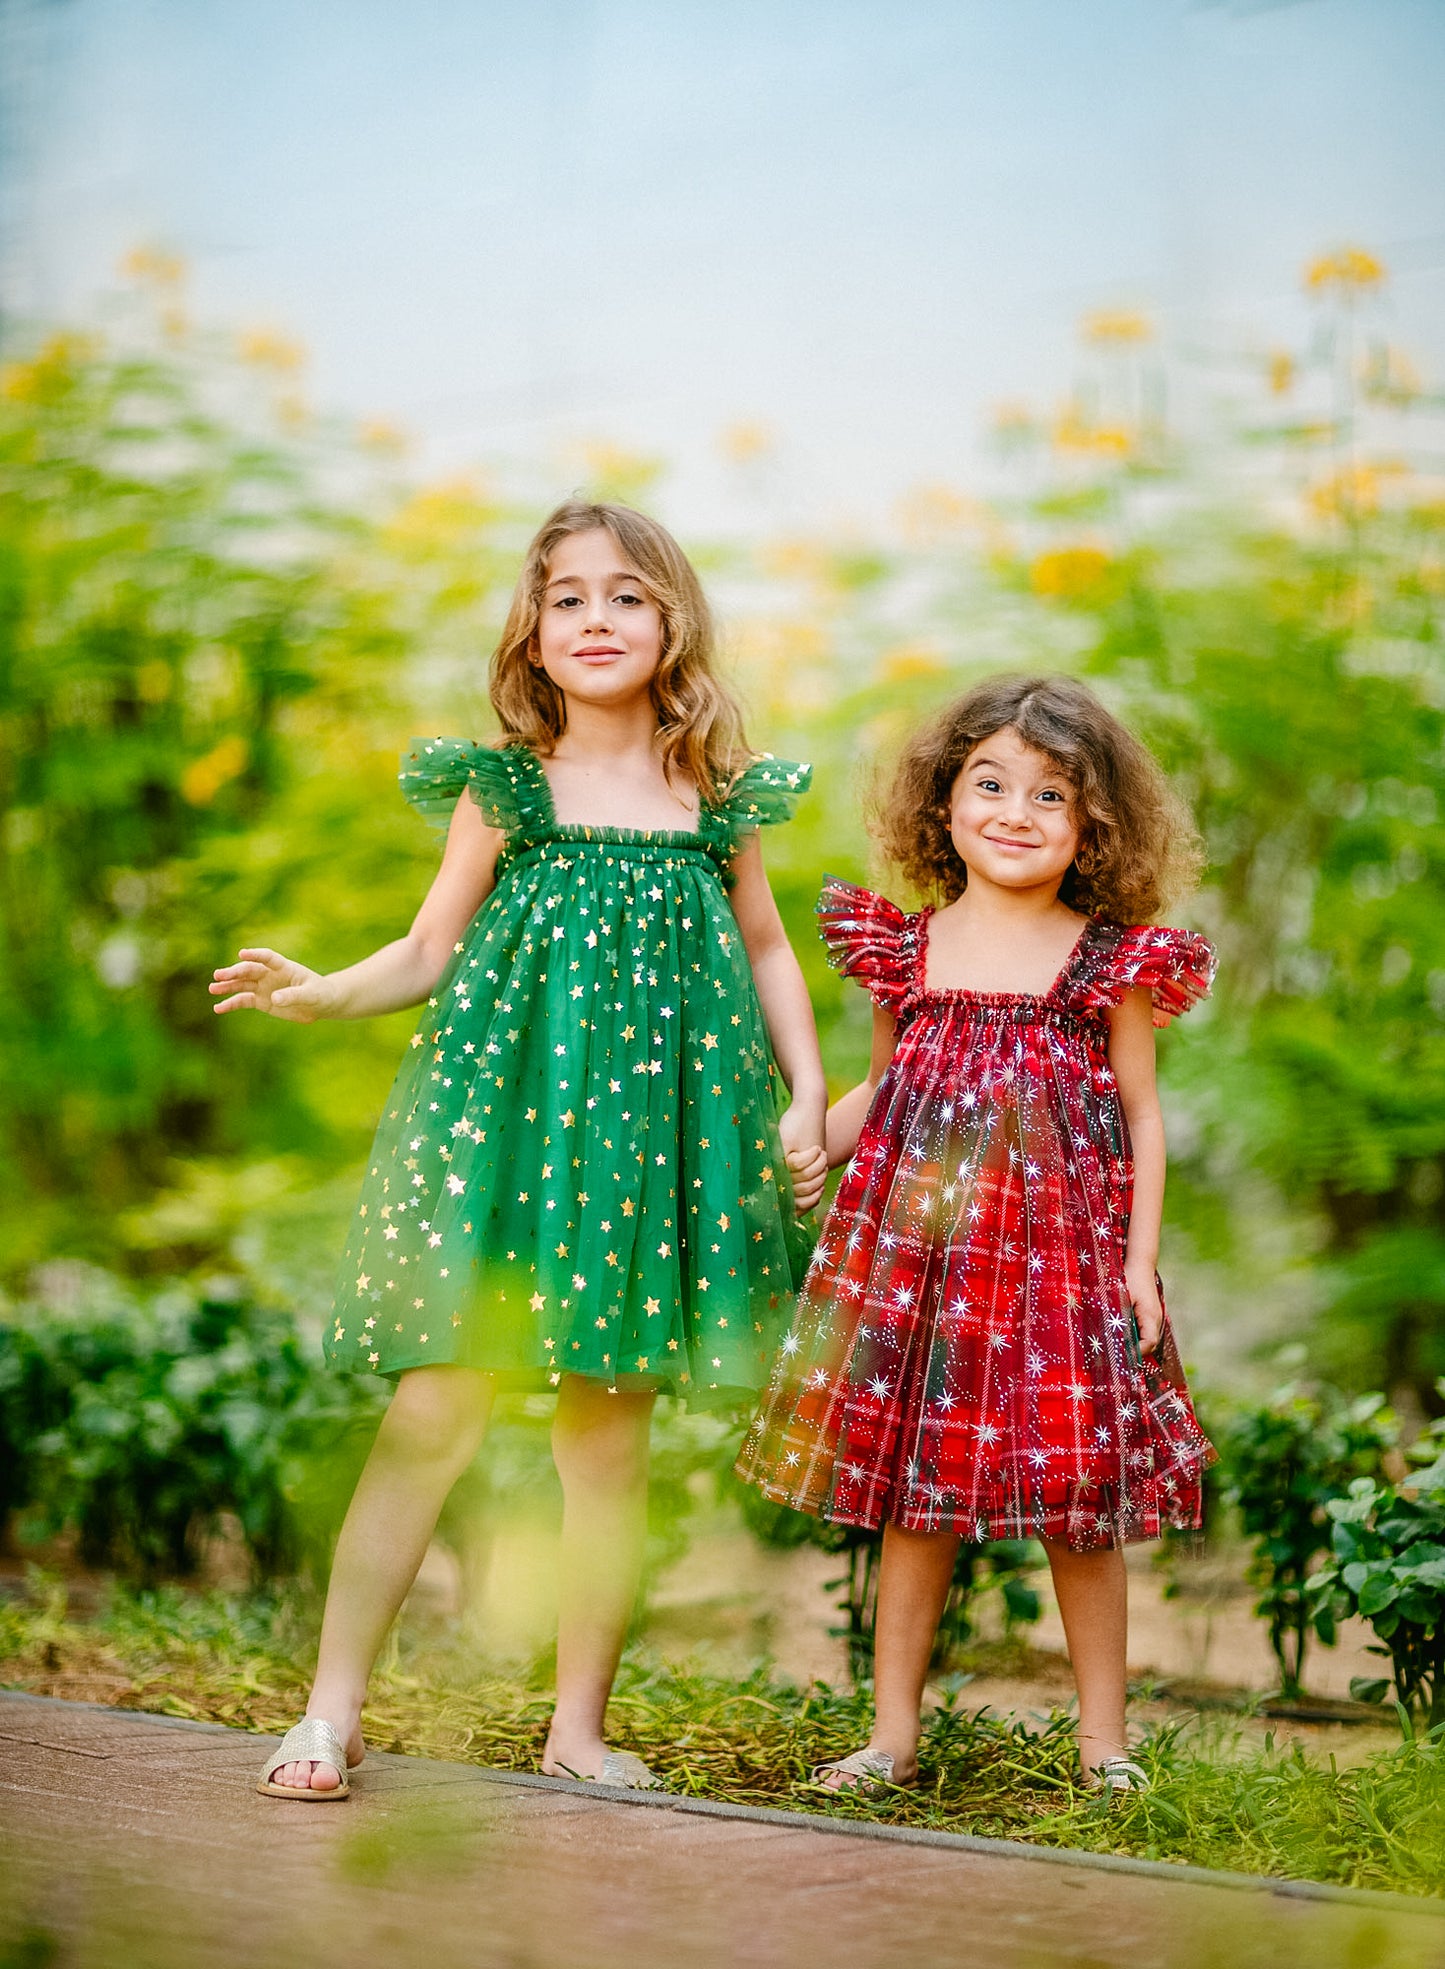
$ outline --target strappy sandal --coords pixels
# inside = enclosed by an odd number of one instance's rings
[[[617,1788],[647,1790],[661,1788],[661,1781],[640,1756],[630,1752],[609,1750],[605,1753],[600,1774],[595,1777],[577,1772],[564,1765],[558,1767],[564,1775],[576,1782],[591,1782]]]
[[[1135,1761],[1124,1756],[1114,1756],[1102,1760],[1085,1778],[1085,1788],[1093,1792],[1115,1794],[1144,1792],[1151,1789],[1151,1781],[1146,1771]]]
[[[916,1787],[917,1777],[902,1783],[894,1778],[895,1760],[892,1754],[875,1748],[864,1748],[841,1758],[824,1762],[812,1768],[809,1787],[825,1791],[832,1795],[846,1795],[850,1792],[868,1796],[886,1789],[911,1789]],[[832,1773],[850,1779],[853,1783],[830,1785],[823,1781]]]
[[[346,1749],[334,1727],[322,1717],[306,1716],[286,1733],[276,1751],[267,1761],[257,1785],[258,1791],[266,1795],[313,1802],[331,1802],[345,1799],[350,1795],[349,1766]],[[282,1786],[271,1781],[275,1771],[290,1762],[327,1763],[337,1769],[341,1780],[337,1788],[320,1790],[310,1787]]]

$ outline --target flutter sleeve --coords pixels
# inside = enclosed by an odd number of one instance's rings
[[[812,765],[765,756],[751,763],[736,779],[723,802],[723,809],[731,836],[738,843],[755,833],[760,826],[786,822],[793,817],[800,797],[811,785]]]
[[[1119,930],[1111,947],[1105,949],[1098,964],[1086,970],[1069,996],[1072,1010],[1105,1010],[1120,1003],[1125,991],[1136,987],[1150,990],[1154,1025],[1160,1029],[1207,997],[1215,975],[1216,959],[1212,946],[1199,934],[1168,927],[1143,925]]]
[[[399,782],[404,797],[439,831],[446,832],[458,797],[468,792],[489,825],[514,833],[524,818],[523,763],[515,755],[515,748],[499,751],[480,743],[447,738],[415,739],[402,761]]]
[[[858,980],[882,1009],[897,1016],[912,987],[915,963],[917,922],[884,896],[838,878],[826,877],[816,910],[830,964],[843,975]]]

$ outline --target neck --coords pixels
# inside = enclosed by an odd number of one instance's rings
[[[985,932],[1008,929],[1013,931],[1063,916],[1076,917],[1078,913],[1059,900],[1058,885],[1033,889],[1002,888],[970,871],[968,886],[953,906],[975,932]]]
[[[580,761],[600,757],[621,761],[656,755],[658,732],[657,715],[649,693],[615,706],[567,701],[567,724],[554,749],[555,757]]]

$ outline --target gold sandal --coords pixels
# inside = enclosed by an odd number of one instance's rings
[[[265,1795],[315,1802],[330,1802],[347,1798],[350,1792],[348,1759],[346,1749],[334,1727],[322,1717],[306,1716],[285,1734],[277,1751],[267,1760],[256,1789]],[[303,1761],[329,1764],[338,1770],[340,1784],[332,1789],[278,1785],[271,1781],[275,1771],[285,1764]]]

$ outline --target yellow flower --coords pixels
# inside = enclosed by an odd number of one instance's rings
[[[303,344],[267,327],[259,327],[241,332],[238,340],[238,353],[243,361],[257,367],[272,369],[281,375],[295,373],[305,364],[306,354]]]
[[[1326,518],[1356,519],[1378,513],[1384,482],[1407,476],[1409,468],[1397,460],[1380,460],[1372,463],[1357,463],[1346,466],[1318,481],[1307,490],[1307,502],[1319,516]]]
[[[1134,435],[1123,425],[1093,425],[1085,420],[1076,404],[1065,405],[1054,424],[1052,434],[1054,445],[1058,450],[1083,454],[1119,458],[1127,457],[1134,448]]]
[[[1080,333],[1084,340],[1097,346],[1123,346],[1147,342],[1153,338],[1153,325],[1149,318],[1139,311],[1123,310],[1098,310],[1085,315],[1080,325]]]
[[[12,401],[44,404],[57,402],[75,386],[82,368],[99,355],[101,344],[97,337],[62,331],[48,338],[31,360],[7,364],[0,368],[0,393]]]
[[[885,652],[879,662],[877,674],[880,682],[893,683],[942,674],[947,667],[936,650],[922,644],[904,644]]]
[[[386,539],[396,548],[413,553],[454,548],[470,537],[491,513],[477,480],[463,476],[442,481],[413,493],[392,516],[385,529]]]
[[[151,245],[140,245],[132,249],[123,256],[119,264],[121,276],[137,283],[163,289],[176,288],[184,280],[188,266],[182,257],[165,252]]]
[[[364,421],[359,428],[358,435],[360,443],[368,449],[390,455],[398,455],[405,451],[408,442],[406,434],[397,426],[383,418],[373,418]]]
[[[1113,566],[1110,556],[1102,549],[1094,546],[1082,545],[1048,551],[1038,556],[1030,567],[1030,587],[1041,597],[1063,601],[1086,601],[1100,598],[1108,589]]]
[[[184,798],[193,806],[208,806],[224,785],[239,775],[246,765],[250,756],[247,741],[238,735],[232,734],[220,740],[210,752],[189,764],[181,774],[180,789]]]
[[[1270,353],[1267,362],[1267,379],[1271,393],[1278,396],[1287,393],[1293,385],[1296,373],[1295,359],[1288,351],[1276,350]]]
[[[1346,298],[1382,284],[1387,276],[1383,263],[1364,249],[1356,247],[1343,247],[1319,257],[1306,266],[1304,283],[1308,291],[1322,295],[1334,287]]]
[[[726,458],[737,463],[748,463],[766,454],[773,449],[774,441],[772,431],[760,421],[740,421],[725,428],[719,436],[719,447]]]

